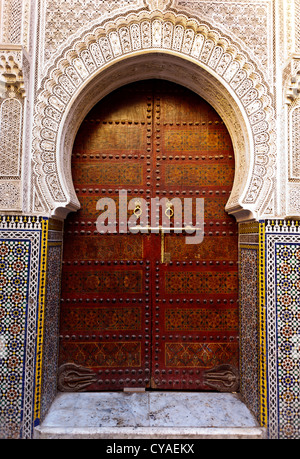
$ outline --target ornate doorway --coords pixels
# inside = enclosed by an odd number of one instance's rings
[[[165,390],[209,390],[234,391],[238,390],[238,229],[234,218],[226,215],[225,206],[231,191],[234,175],[234,157],[230,137],[222,121],[213,108],[197,95],[180,86],[162,80],[147,80],[123,87],[109,95],[93,108],[80,127],[73,149],[72,174],[81,209],[67,218],[65,229],[62,283],[61,334],[59,364],[59,390],[121,390],[125,388],[143,388]],[[184,210],[188,202],[194,211],[194,200],[204,199],[204,240],[198,244],[186,244],[186,232],[140,231],[135,234],[127,230],[123,232],[125,222],[148,211],[139,203],[146,202],[149,208],[154,197],[163,199],[156,228],[161,227],[164,214],[172,227],[176,200],[180,199]],[[118,217],[112,225],[113,232],[100,234],[95,223],[102,211],[107,212],[112,201]],[[101,208],[99,201],[108,204]]]

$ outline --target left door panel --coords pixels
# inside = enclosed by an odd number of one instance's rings
[[[150,236],[119,232],[120,218],[128,219],[133,211],[127,211],[129,200],[133,206],[140,199],[151,195],[151,188],[152,94],[141,84],[135,84],[133,91],[121,89],[109,96],[91,111],[80,128],[73,150],[72,169],[74,183],[81,206],[81,210],[67,219],[65,230],[65,245],[63,265],[62,299],[60,333],[59,386],[60,390],[118,390],[128,387],[149,387],[151,354],[150,340],[151,334],[151,283]],[[117,224],[115,234],[98,234],[96,222],[101,210],[97,210],[97,201],[107,199],[115,205],[105,207],[111,222]],[[120,199],[120,190],[125,190],[127,195],[126,201]]]

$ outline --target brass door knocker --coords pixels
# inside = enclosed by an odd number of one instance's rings
[[[138,218],[142,215],[141,202],[142,201],[139,200],[135,201],[135,207],[134,211],[133,211],[136,217]]]

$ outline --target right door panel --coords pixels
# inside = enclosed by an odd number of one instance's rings
[[[154,261],[152,345],[152,388],[162,389],[235,391],[238,387],[238,239],[238,229],[235,220],[225,212],[225,206],[231,191],[234,175],[234,158],[232,145],[227,129],[214,109],[203,100],[184,88],[160,81],[156,86],[154,97],[153,142],[153,154],[155,158],[155,184],[153,188],[158,196],[171,200],[180,197],[183,210],[186,206],[187,198],[192,198],[193,220],[195,216],[195,203],[197,198],[204,198],[204,238],[201,244],[186,244],[186,233],[176,234],[172,231],[164,236],[164,264],[157,255]]]

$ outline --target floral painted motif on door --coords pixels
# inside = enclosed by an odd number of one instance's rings
[[[232,145],[227,129],[215,110],[198,96],[183,87],[162,80],[148,80],[128,85],[109,95],[90,111],[80,128],[73,148],[72,169],[74,184],[81,206],[80,212],[69,215],[65,224],[59,366],[59,390],[119,390],[136,387],[163,390],[209,390],[238,391],[238,276],[237,225],[233,217],[226,214],[225,206],[230,194],[234,176],[234,159]],[[174,231],[174,202],[179,202],[184,213],[188,202],[194,220],[196,199],[204,202],[204,237],[201,243],[186,243],[186,231]],[[155,198],[162,200],[156,232],[142,225],[142,213],[149,210]],[[96,221],[103,210],[109,221],[110,202],[115,213],[112,232],[100,232]],[[127,224],[133,217],[144,231],[130,232]],[[168,217],[171,231],[161,231],[163,214]],[[107,202],[107,206],[99,207],[99,202]]]

